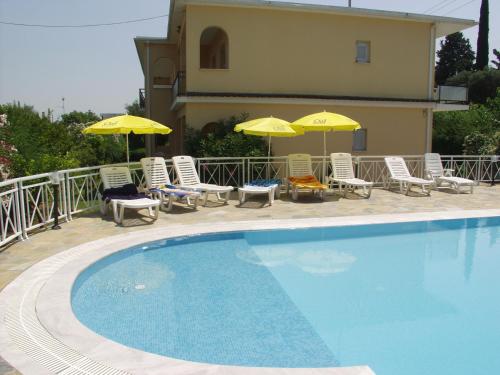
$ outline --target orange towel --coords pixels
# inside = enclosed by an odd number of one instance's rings
[[[288,178],[291,183],[298,188],[316,189],[323,190],[327,189],[328,187],[327,185],[323,184],[319,181],[318,181],[316,177],[311,175],[307,175],[309,176],[295,177],[290,177]]]

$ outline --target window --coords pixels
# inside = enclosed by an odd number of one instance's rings
[[[356,44],[356,62],[359,63],[369,63],[370,61],[370,42],[364,41],[357,41]]]
[[[228,69],[229,63],[229,44],[227,35],[225,31],[218,27],[208,27],[202,33],[200,39],[200,69]]]
[[[365,129],[360,129],[358,130],[353,132],[353,143],[352,150],[355,151],[366,151],[367,149],[367,130]]]

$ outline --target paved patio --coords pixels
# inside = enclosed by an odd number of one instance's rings
[[[117,226],[110,217],[102,219],[98,212],[82,214],[69,223],[63,222],[61,231],[45,230],[32,234],[28,240],[15,243],[0,251],[0,290],[30,266],[45,258],[64,250],[86,242],[122,233],[150,228],[152,226],[167,226],[171,223],[188,225],[203,222],[214,222],[214,231],[217,231],[217,222],[256,220],[261,219],[277,219],[351,216],[381,214],[482,209],[500,209],[500,187],[483,185],[476,188],[474,194],[456,194],[447,190],[433,191],[431,198],[414,194],[408,197],[401,194],[375,188],[370,199],[361,199],[351,194],[345,199],[336,194],[330,195],[323,201],[306,193],[302,194],[297,202],[292,201],[284,194],[272,207],[264,206],[265,201],[258,196],[252,197],[243,206],[238,205],[236,192],[227,206],[210,202],[207,207],[200,207],[197,211],[178,205],[169,213],[160,213],[159,219],[154,223],[141,215],[127,212],[123,226]],[[0,374],[11,375],[18,373],[0,358]]]

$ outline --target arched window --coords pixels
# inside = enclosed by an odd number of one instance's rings
[[[218,27],[207,27],[202,33],[200,39],[200,68],[205,69],[228,69],[229,65],[228,59],[229,51],[229,44],[227,35],[225,31]]]

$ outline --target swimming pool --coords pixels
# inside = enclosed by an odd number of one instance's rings
[[[240,232],[170,239],[136,247],[114,254],[92,265],[79,276],[73,288],[72,305],[76,316],[86,325],[103,336],[138,349],[171,357],[193,361],[246,366],[289,367],[324,367],[368,364],[378,375],[407,374],[475,374],[500,372],[500,360],[497,355],[500,339],[500,303],[498,297],[500,254],[499,234],[500,218],[489,218],[309,229]]]

